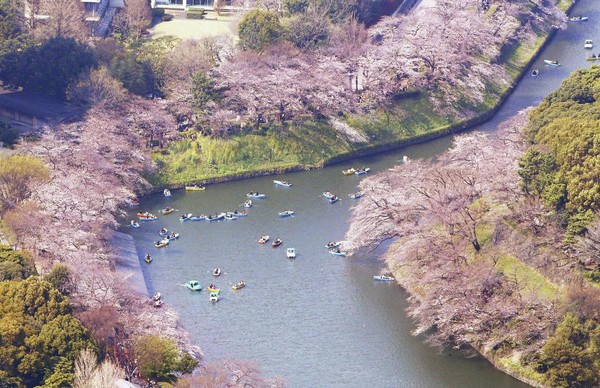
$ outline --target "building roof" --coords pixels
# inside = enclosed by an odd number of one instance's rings
[[[32,116],[36,117],[45,121],[51,121],[62,120],[75,117],[81,114],[84,109],[66,103],[60,100],[51,98],[37,93],[22,91],[15,91],[0,89],[0,106]]]

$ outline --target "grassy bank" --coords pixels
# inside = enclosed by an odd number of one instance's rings
[[[301,124],[274,124],[227,139],[208,138],[194,134],[187,138],[170,143],[166,148],[154,153],[154,158],[159,167],[159,172],[150,179],[156,187],[179,186],[190,182],[209,183],[280,172],[314,168],[368,154],[385,151],[423,142],[470,128],[485,121],[494,114],[523,74],[523,70],[535,57],[549,39],[549,35],[540,35],[532,42],[515,44],[506,47],[500,60],[513,80],[512,85],[504,86],[489,84],[482,102],[477,105],[461,103],[460,112],[470,112],[469,119],[458,119],[437,113],[426,93],[408,95],[395,101],[391,106],[379,109],[365,115],[347,115],[341,119],[352,127],[364,141],[353,140],[343,132],[338,132],[326,121],[308,121]],[[561,5],[568,6],[572,2],[565,0]]]

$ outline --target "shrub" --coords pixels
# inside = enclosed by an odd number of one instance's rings
[[[186,13],[186,18],[189,19],[204,19],[206,12],[202,10],[188,10]]]
[[[269,45],[279,39],[282,35],[283,29],[276,14],[274,13],[257,9],[249,12],[243,17],[238,28],[238,32],[240,39],[240,45],[243,49],[257,51],[261,51]]]
[[[18,130],[1,121],[0,122],[0,142],[3,142],[5,145],[10,146],[14,145],[19,137],[20,134]]]

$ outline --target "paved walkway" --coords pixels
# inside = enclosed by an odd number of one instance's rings
[[[114,231],[112,240],[113,242],[113,251],[116,257],[116,270],[126,276],[129,281],[129,288],[133,291],[144,297],[149,297],[150,295],[145,279],[143,275],[141,265],[132,236],[120,232]]]

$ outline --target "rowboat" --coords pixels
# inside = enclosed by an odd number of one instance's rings
[[[244,202],[243,207],[247,208],[251,208],[252,206],[252,201],[249,199]]]
[[[185,190],[188,191],[203,191],[207,188],[206,187],[198,185],[193,185],[189,186],[185,186]]]
[[[532,78],[533,77],[537,77],[539,75],[539,71],[538,69],[534,69],[531,73]]]
[[[591,56],[587,57],[586,56],[586,60],[591,61],[600,60],[600,54],[592,54]]]
[[[562,65],[557,61],[555,60],[551,60],[545,59],[544,62],[546,65],[551,66],[557,67]]]
[[[270,238],[270,236],[269,235],[265,235],[261,237],[258,241],[259,244],[266,244]]]
[[[168,229],[164,228],[161,228],[158,233],[159,233],[160,236],[166,236],[168,233]]]
[[[222,214],[212,215],[208,216],[206,219],[206,220],[211,221],[217,221],[221,220],[225,218],[225,214],[221,213]]]
[[[183,222],[183,221],[187,221],[191,219],[192,215],[192,213],[186,213],[188,214],[184,214],[180,216],[179,220]]]
[[[221,273],[221,269],[218,267],[213,270],[213,276],[215,277],[219,277]]]
[[[230,213],[226,213],[228,214],[225,214],[223,218],[226,220],[235,220],[238,218],[236,217],[232,214]]]
[[[171,241],[176,240],[178,239],[180,235],[177,233],[171,233],[168,237],[169,240]]]
[[[329,191],[325,191],[324,193],[323,191],[323,196],[328,199],[330,199],[334,197],[335,197],[335,195]]]
[[[162,239],[162,240],[155,242],[154,245],[156,248],[160,248],[165,247],[169,245],[169,240],[167,239]]]
[[[292,185],[289,181],[281,180],[273,180],[273,183],[279,186],[286,187],[291,187]]]
[[[212,293],[220,293],[220,288],[216,285],[212,284],[208,286],[208,291]]]
[[[248,214],[245,210],[240,212],[236,210],[236,211],[228,214],[230,214],[235,217],[246,217]]]
[[[370,170],[370,168],[363,168],[358,170],[353,174],[358,175],[363,175],[367,174]]]
[[[174,208],[170,206],[160,210],[160,213],[163,215],[167,215],[172,213],[176,210]]]
[[[569,20],[571,22],[581,22],[588,21],[589,18],[586,16],[572,16],[574,17],[569,17],[568,21]]]
[[[172,195],[170,190],[168,189],[164,189],[163,192],[163,196],[166,197],[171,197]]]
[[[335,256],[347,256],[347,253],[342,251],[339,248],[329,249],[329,253]]]
[[[146,263],[150,264],[152,262],[152,258],[150,254],[147,254],[144,259]]]
[[[296,258],[296,255],[295,248],[287,248],[286,250],[286,254],[287,258],[291,259]]]
[[[406,164],[411,162],[412,161],[410,157],[406,155],[404,155],[403,158],[403,163],[405,163]]]
[[[347,176],[352,175],[357,171],[355,168],[349,168],[351,169],[344,170],[342,171],[343,175]]]
[[[293,216],[295,214],[294,211],[290,210],[286,210],[278,213],[279,217],[286,217]]]
[[[134,220],[130,220],[132,221],[130,223],[131,227],[135,228],[139,228],[140,226],[140,224]]]
[[[150,218],[155,217],[154,215],[148,212],[139,212],[136,214],[139,219]]]
[[[142,221],[153,221],[157,220],[157,217],[153,215],[148,215],[150,216],[140,217],[139,220]]]
[[[249,198],[262,199],[263,199],[267,197],[265,194],[263,194],[256,192],[250,192],[245,195]]]
[[[207,219],[207,216],[203,215],[200,215],[196,216],[190,215],[189,220],[192,221],[202,221]]]
[[[359,192],[354,193],[349,195],[351,199],[357,199],[363,197],[364,194],[363,193],[359,191]]]
[[[278,238],[277,240],[276,238],[276,240],[272,242],[272,247],[274,248],[280,246],[282,244],[282,240]]]
[[[187,288],[193,291],[201,291],[202,289],[202,287],[199,281],[195,280],[191,280],[186,283]]]
[[[593,47],[593,41],[590,39],[586,39],[584,43],[584,48],[587,49],[592,49]]]
[[[393,281],[396,279],[392,276],[384,275],[375,275],[377,276],[373,276],[373,280],[378,281]]]
[[[337,202],[341,199],[340,198],[334,195],[333,197],[329,198],[329,202],[332,204]]]
[[[243,281],[240,281],[232,285],[232,289],[234,290],[238,290],[245,287],[246,285],[247,284]]]
[[[220,297],[219,298],[219,293],[213,293],[215,292],[211,293],[210,292],[209,300],[214,303],[218,302]]]
[[[325,246],[325,248],[331,249],[335,248],[339,248],[341,246],[341,242],[335,241],[329,241]]]

